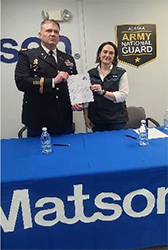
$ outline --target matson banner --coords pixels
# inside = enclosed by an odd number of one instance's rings
[[[118,56],[119,61],[126,63],[132,66],[138,67],[155,59],[156,59],[157,55],[157,39],[156,24],[124,24],[120,25],[116,25],[116,44],[118,48],[119,52],[119,58]]]

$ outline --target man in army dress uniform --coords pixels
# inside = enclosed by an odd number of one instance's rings
[[[39,33],[39,37],[41,40],[41,46],[33,49],[22,49],[19,53],[19,57],[15,71],[15,81],[18,89],[24,92],[22,111],[22,123],[27,126],[28,133],[28,137],[35,136],[40,136],[42,127],[47,127],[50,134],[52,135],[73,133],[73,117],[72,112],[77,111],[82,109],[82,104],[77,104],[71,107],[67,84],[68,75],[77,74],[77,71],[74,59],[72,56],[61,51],[55,48],[59,41],[60,25],[54,20],[47,19],[41,23],[41,28]]]

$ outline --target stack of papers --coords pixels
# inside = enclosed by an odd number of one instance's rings
[[[148,128],[148,139],[151,139],[164,138],[168,137],[168,135],[162,132],[155,128]],[[139,134],[139,129],[135,129],[134,131],[138,134]]]

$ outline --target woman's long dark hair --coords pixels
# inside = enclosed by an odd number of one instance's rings
[[[96,62],[96,63],[100,63],[98,64],[102,63],[100,62],[100,58],[99,54],[100,54],[102,50],[105,45],[109,45],[113,47],[115,51],[115,55],[114,59],[112,63],[113,65],[117,66],[118,62],[118,57],[117,59],[118,55],[118,50],[115,44],[109,41],[107,42],[105,42],[100,45],[97,51]]]

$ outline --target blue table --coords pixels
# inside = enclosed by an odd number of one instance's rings
[[[85,134],[64,135],[52,138],[52,143],[70,143],[70,147],[53,147],[53,152],[48,155],[42,155],[39,138],[9,139],[1,141],[2,161],[1,167],[2,177],[2,249],[119,249],[135,249],[168,244],[167,232],[167,217],[168,207],[166,195],[168,191],[167,187],[168,161],[168,138],[150,140],[149,146],[144,147],[138,146],[138,141],[125,136],[126,134],[135,135],[134,130],[122,130],[120,131],[89,133]]]

